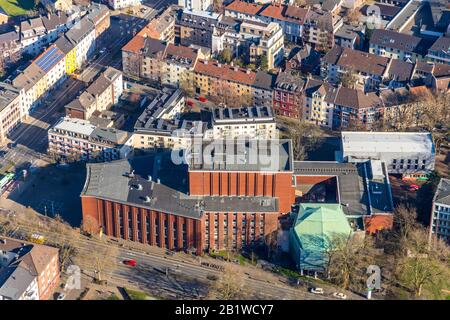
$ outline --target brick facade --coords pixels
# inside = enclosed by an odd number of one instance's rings
[[[280,213],[287,213],[291,211],[291,206],[295,200],[295,191],[292,180],[292,173],[288,172],[267,173],[257,172],[221,172],[199,171],[189,171],[189,187],[191,195],[222,196],[260,196],[277,197],[279,200],[279,209]]]
[[[266,239],[269,234],[277,230],[279,214],[275,213],[241,213],[237,212],[219,213],[205,213],[201,219],[194,219],[137,207],[95,198],[82,196],[83,218],[89,220],[91,226],[95,226],[96,231],[102,229],[106,235],[128,240],[154,245],[171,250],[184,250],[195,249],[197,255],[206,250],[241,249],[246,246],[262,242]]]

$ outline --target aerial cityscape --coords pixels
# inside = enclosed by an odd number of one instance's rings
[[[269,315],[278,300],[450,300],[450,1],[443,0],[0,0],[0,300],[153,300],[198,301],[198,310],[179,304],[174,315],[249,314]],[[221,310],[207,309],[207,301],[256,300],[274,301],[273,305],[239,305]]]

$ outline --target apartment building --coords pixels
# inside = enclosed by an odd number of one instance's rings
[[[422,61],[424,58],[433,42],[424,38],[420,38],[415,36],[389,30],[375,29],[370,39],[370,45],[369,52],[378,56],[402,60],[411,62]]]
[[[378,89],[383,81],[389,68],[390,58],[382,57],[361,51],[335,46],[323,57],[321,65],[321,76],[331,83],[336,84],[340,82],[343,77],[354,78],[356,88],[362,89],[365,91],[374,91]]]
[[[120,71],[112,67],[108,67],[105,71],[100,74],[80,95],[77,99],[73,100],[69,104],[65,106],[66,115],[72,118],[77,118],[87,120],[95,113],[97,114],[108,109],[113,105],[118,103],[123,90],[123,77]]]
[[[59,258],[58,249],[21,240],[5,237],[0,237],[0,300],[45,300],[49,299],[58,285],[60,276],[59,267]]]
[[[13,86],[19,89],[21,93],[21,99],[22,115],[28,115],[30,111],[36,107],[48,93],[49,90],[59,86],[66,76],[66,71],[65,56],[63,52],[58,49],[55,45],[52,45],[34,60],[32,64],[29,66],[12,81]]]
[[[65,54],[65,63],[66,73],[69,75],[74,73],[77,69],[76,51],[76,47],[74,43],[73,43],[64,36],[66,35],[61,35],[54,43],[57,48],[62,52]]]
[[[272,22],[267,23],[255,21],[238,21],[228,17],[223,17],[220,21],[214,28],[211,47],[213,53],[219,53],[226,48],[231,51],[235,57],[245,57],[248,63],[259,64],[263,56],[266,58],[267,64],[266,68],[271,69],[279,65],[282,61],[284,54],[284,37],[282,29],[279,24]]]
[[[118,10],[131,7],[138,6],[142,4],[142,0],[108,0],[108,4],[112,9],[117,10]]]
[[[294,42],[299,42],[302,38],[303,25],[306,21],[307,16],[309,13],[309,9],[288,5],[283,5],[279,3],[273,3],[264,7],[264,8],[260,13],[259,11],[259,16],[266,22],[275,22],[279,24],[282,28],[285,36],[289,41]]]
[[[211,11],[213,8],[213,0],[178,0],[178,5],[187,9],[195,10],[200,11]]]
[[[20,105],[20,91],[11,85],[4,83],[0,82],[0,145],[4,145],[7,140],[7,135],[15,128],[20,124],[22,117]]]
[[[23,52],[28,54],[34,57],[44,48],[47,43],[46,38],[46,30],[40,17],[33,18],[21,22],[20,27],[20,37],[21,44],[24,49]]]
[[[363,43],[365,36],[365,26],[358,26],[356,27],[352,25],[344,23],[334,34],[334,45],[338,46],[345,47],[352,49],[358,49],[362,48]]]
[[[427,58],[429,62],[439,63],[444,64],[450,64],[450,37],[448,36],[443,36],[439,38],[438,38],[429,49],[428,51]]]
[[[272,107],[273,103],[273,88],[276,80],[276,76],[270,73],[265,72],[261,71],[257,71],[256,74],[255,79],[252,85],[251,89],[252,101],[252,105],[259,106]]]
[[[288,71],[284,72],[280,72],[278,73],[273,91],[273,107],[276,113],[283,116],[300,119],[303,114],[302,105],[302,92],[305,82],[300,76],[292,74]]]
[[[261,163],[252,164],[248,161],[238,164],[219,165],[221,161],[219,153],[212,150],[210,155],[215,159],[213,167],[202,163],[189,163],[187,167],[174,165],[169,153],[159,153],[157,157],[153,156],[138,157],[105,164],[88,164],[86,183],[82,193],[83,218],[95,222],[97,231],[101,228],[107,235],[173,250],[186,250],[200,254],[205,251],[220,250],[228,248],[236,250],[266,242],[269,235],[277,229],[280,213],[289,212],[294,199],[294,190],[292,176],[292,153],[289,141],[273,141],[266,145],[256,144],[256,153],[267,154],[266,148],[271,148],[273,156],[278,153],[280,161],[279,166],[269,169]],[[232,157],[246,157],[250,148],[237,148],[233,145],[230,150],[223,148],[224,152],[231,152]],[[108,186],[115,183],[114,193]]]
[[[105,31],[109,30],[110,24],[110,11],[107,6],[102,4],[96,3],[91,3],[88,9],[86,14],[86,18],[94,24],[95,30],[95,35],[96,39],[106,34]]]
[[[199,57],[199,49],[176,45],[172,44],[168,44],[165,49],[162,58],[162,64],[160,70],[160,80],[163,85],[169,85],[177,87],[181,85],[186,85],[186,83],[192,84],[193,80],[193,71]]]
[[[20,33],[16,31],[12,31],[0,34],[0,59],[3,59],[6,67],[11,62],[17,61],[20,57],[21,48],[20,43]]]
[[[430,241],[433,241],[433,238],[436,237],[445,241],[449,244],[450,238],[450,179],[441,178],[434,196],[433,198],[432,211],[430,221]]]
[[[212,36],[214,32],[215,26],[219,23],[221,16],[220,14],[213,12],[207,12],[188,9],[184,9],[178,13],[175,29],[175,37],[180,44],[186,46],[195,45],[208,48],[212,48]]]
[[[370,160],[380,160],[387,165],[387,169],[390,174],[401,174],[404,176],[422,173],[428,173],[434,169],[435,165],[435,147],[431,133],[407,132],[354,132],[346,131],[341,133],[341,149],[337,156],[337,160],[352,163],[362,162]]]
[[[198,61],[194,68],[194,78],[195,92],[200,95],[214,98],[220,103],[224,103],[228,106],[234,106],[249,105],[253,99],[252,94],[252,87],[256,77],[256,73],[247,69],[220,63],[216,61],[198,60]]]
[[[276,123],[272,108],[266,107],[252,106],[254,107],[228,108],[215,107],[212,112],[213,139],[241,138],[246,137],[253,139],[273,139],[278,138],[278,133],[276,127]]]
[[[134,127],[134,132],[130,142],[133,148],[142,150],[161,149],[185,149],[189,147],[191,143],[191,139],[195,137],[203,138],[208,126],[206,117],[197,119],[184,119],[182,115],[185,107],[185,99],[181,89],[164,88],[159,96],[154,98],[137,120]]]
[[[25,20],[20,23],[20,48],[22,52],[34,57],[40,53],[44,48],[57,39],[60,34],[65,32],[72,27],[80,16],[79,11],[66,13],[60,12],[52,14],[48,13],[37,17]]]
[[[65,33],[65,37],[74,44],[75,48],[75,61],[76,69],[80,69],[83,65],[86,60],[93,56],[96,46],[96,32],[94,23],[89,20],[88,17],[84,17],[84,18],[77,22],[74,27],[69,30]]]
[[[311,45],[316,49],[321,51],[332,47],[334,42],[334,34],[340,29],[343,24],[343,19],[332,10],[324,11],[323,7],[320,9],[302,8],[291,5],[286,5],[275,2],[263,5],[236,0],[232,2],[225,7],[225,16],[244,21],[250,21],[267,23],[274,22],[281,26],[284,35],[289,41],[298,42],[302,41]]]
[[[326,51],[332,48],[334,44],[334,36],[339,29],[343,26],[343,19],[338,15],[330,12],[316,11],[309,11],[306,17],[306,22],[305,20],[302,36],[302,40],[306,43],[310,44],[314,48],[320,51]]]
[[[112,128],[103,128],[92,125],[89,121],[79,119],[64,117],[59,120],[48,132],[48,154],[61,161],[84,161],[88,162],[95,161],[109,161],[128,157],[132,151],[131,147],[127,145],[130,135],[128,132],[123,131]]]
[[[225,8],[225,15],[233,18],[241,20],[254,21],[263,21],[258,15],[262,10],[264,6],[260,4],[247,2],[238,0],[239,1],[234,1],[228,4]]]
[[[284,41],[283,30],[279,24],[272,22],[267,24],[258,22],[251,21],[247,22],[245,21],[240,24],[239,34],[240,40],[239,49],[240,53],[245,50],[243,53],[248,57],[250,63],[257,64],[260,60],[261,56],[265,56],[267,60],[267,68],[270,69],[280,65],[284,57]]]
[[[149,22],[138,34],[139,36],[148,37],[168,43],[174,43],[175,39],[175,31],[176,13],[174,8],[170,7],[159,16]]]
[[[73,6],[72,0],[41,0],[41,2],[40,2],[48,11],[53,12],[68,11],[72,9],[72,4]]]
[[[325,127],[332,128],[333,120],[333,116],[334,102],[337,90],[337,89],[330,84],[314,78],[308,78],[305,84],[302,95],[303,101],[303,119],[314,124]]]

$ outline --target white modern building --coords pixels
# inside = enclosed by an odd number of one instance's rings
[[[439,183],[433,200],[433,204],[431,216],[430,227],[430,240],[434,235],[444,240],[449,243],[450,241],[450,179],[446,179],[442,178]]]
[[[226,108],[217,107],[212,111],[213,133],[213,139],[219,139],[243,137],[266,139],[274,139],[278,137],[276,126],[276,121],[272,109],[268,107],[262,107],[252,106],[254,107]]]
[[[109,6],[115,10],[118,10],[135,6],[137,6],[141,5],[142,1],[143,0],[108,0],[108,2]]]
[[[363,162],[370,160],[380,160],[386,164],[390,174],[395,174],[412,175],[422,173],[426,173],[434,170],[435,164],[435,147],[431,133],[425,132],[341,132],[341,150],[336,153],[336,160],[342,162],[356,163]]]
[[[48,131],[48,140],[49,142],[48,153],[58,159],[66,161],[110,161],[125,158],[131,154],[132,148],[126,145],[129,139],[130,133],[112,128],[101,128],[91,124],[88,120],[68,118],[63,118]]]

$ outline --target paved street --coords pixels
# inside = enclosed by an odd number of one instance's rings
[[[31,164],[40,165],[45,165],[45,155],[47,147],[47,129],[57,122],[60,117],[64,115],[64,105],[73,100],[84,87],[86,83],[72,78],[67,78],[59,88],[50,93],[48,98],[44,99],[43,103],[22,123],[10,135],[9,140],[17,145],[10,148],[6,146],[1,148],[5,153],[0,160],[0,165],[3,167],[11,165],[15,167],[28,166]],[[138,31],[161,10],[172,1],[161,0],[157,1],[145,1],[149,8],[142,18],[130,18],[125,21],[119,20],[119,24],[115,19],[111,19],[111,26],[107,40],[97,46],[97,51],[105,47],[107,50],[101,54],[97,54],[96,58],[84,69],[79,77],[82,80],[91,80],[101,70],[103,66],[112,66],[117,68],[121,68],[121,49],[132,37],[134,32]]]
[[[169,298],[188,299],[196,299],[206,296],[208,289],[207,275],[220,275],[219,271],[203,266],[200,262],[208,262],[216,264],[223,264],[227,263],[207,257],[195,257],[182,253],[177,253],[173,256],[167,255],[164,249],[145,245],[138,249],[135,243],[124,241],[119,242],[111,240],[106,242],[81,236],[73,242],[82,259],[78,261],[82,270],[90,275],[94,274],[92,256],[92,251],[105,246],[116,246],[119,250],[114,263],[105,267],[104,273],[108,275],[111,281],[120,286],[130,284],[153,295]],[[308,286],[304,282],[302,287],[298,288],[288,285],[285,277],[251,266],[242,266],[229,263],[242,275],[244,285],[243,289],[256,299],[334,299],[330,296],[335,289],[327,286],[324,287],[328,294],[324,296],[311,294],[307,290]],[[18,230],[27,234],[39,232],[48,240],[59,238],[62,236],[51,231],[39,230],[22,221]],[[18,204],[11,205],[11,201],[1,198],[1,207],[14,209],[18,218],[24,215],[25,210]],[[139,264],[135,267],[130,267],[123,264],[124,259],[135,259]],[[4,212],[0,212],[0,222],[6,221],[7,217]],[[362,299],[347,292],[345,293],[353,299]],[[164,273],[167,267],[170,271],[168,276]],[[117,245],[122,242],[122,247]]]

